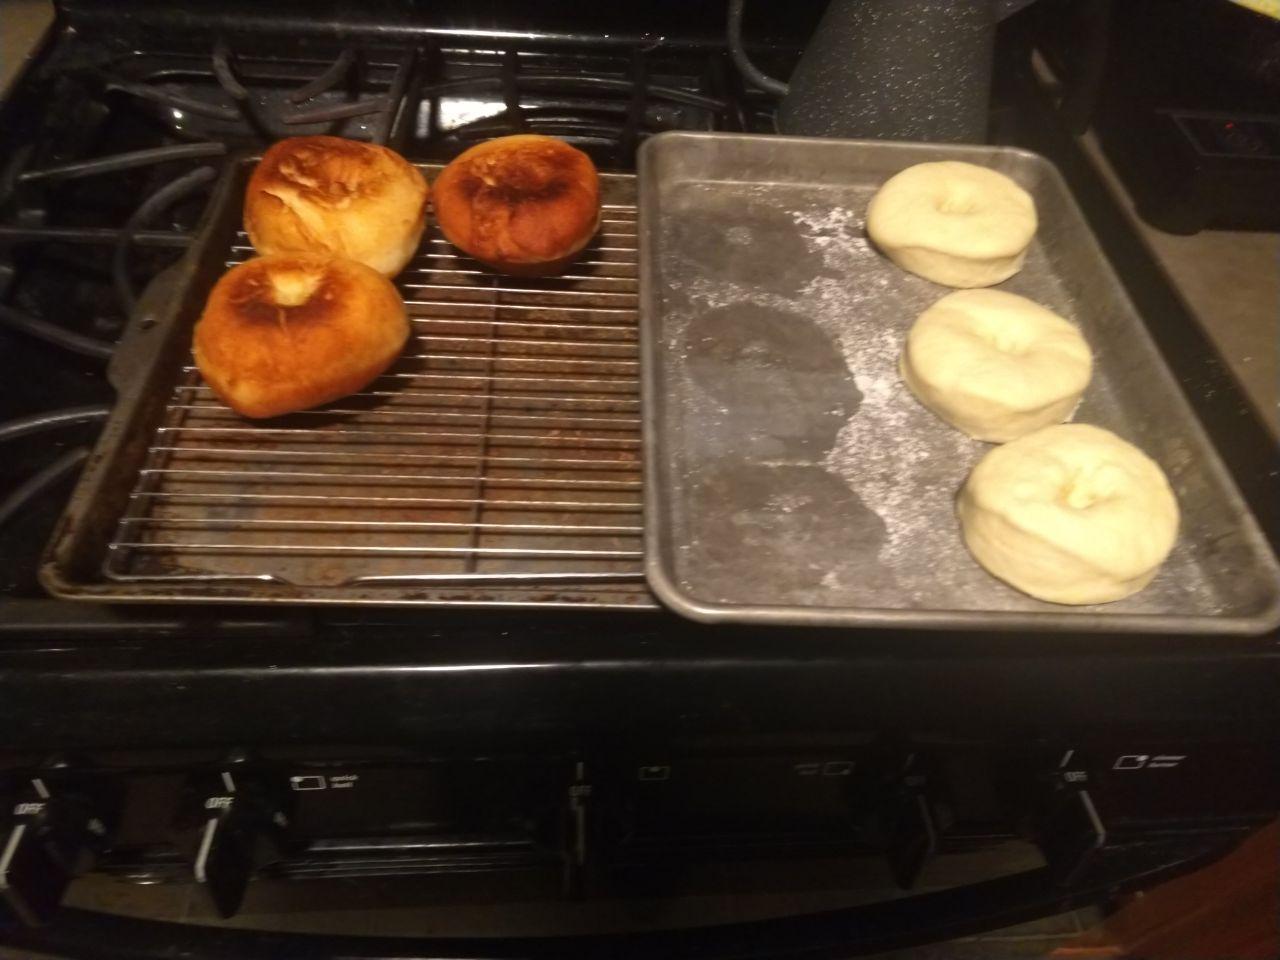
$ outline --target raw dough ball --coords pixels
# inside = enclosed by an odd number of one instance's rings
[[[920,315],[908,334],[899,365],[903,378],[919,400],[942,419],[977,439],[995,442],[1007,441],[1068,418],[1090,381],[1093,361],[1089,347],[1076,326],[1023,296],[992,290],[967,290],[948,294]]]
[[[989,573],[1035,598],[1065,604],[1092,604],[1119,600],[1147,586],[1175,543],[1179,520],[1177,501],[1161,468],[1141,451],[1105,429],[1083,424],[1067,424],[1048,427],[992,450],[975,466],[957,501],[965,546]]]
[[[872,240],[897,266],[943,285],[966,288],[989,286],[1003,281],[1020,270],[1037,227],[1036,209],[1031,196],[1010,178],[996,171],[964,162],[946,161],[917,164],[891,177],[873,197],[868,208],[867,231]]]

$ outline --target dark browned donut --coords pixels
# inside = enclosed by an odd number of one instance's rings
[[[356,392],[380,375],[400,353],[410,331],[404,304],[392,283],[377,271],[356,261],[319,255],[281,255],[256,258],[229,270],[214,287],[193,335],[196,363],[207,384],[232,410],[251,418],[271,417],[320,405]]]
[[[517,135],[492,140],[468,149],[449,164],[433,184],[435,215],[446,238],[465,253],[508,274],[542,274],[556,272],[568,264],[588,243],[598,227],[600,205],[598,176],[590,157],[562,141],[541,135]]]

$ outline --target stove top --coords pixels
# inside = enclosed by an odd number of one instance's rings
[[[1212,852],[1273,810],[1280,654],[1275,638],[1129,637],[709,627],[658,610],[297,607],[110,605],[49,599],[36,583],[36,564],[114,397],[107,364],[139,298],[199,237],[219,178],[276,137],[321,131],[389,143],[417,162],[443,162],[476,140],[526,129],[556,134],[586,149],[605,172],[630,172],[638,143],[663,129],[773,131],[773,99],[741,83],[723,43],[724,3],[654,0],[642,8],[575,1],[536,11],[525,2],[365,0],[358,4],[62,0],[51,41],[0,111],[0,694],[0,793],[20,807],[120,819],[99,866],[132,877],[197,876],[228,914],[253,873],[237,839],[295,826],[276,874],[351,876],[535,864],[569,892],[603,890],[612,875],[715,856],[716,875],[737,880],[743,860],[819,847],[848,854],[851,823],[908,887],[935,852],[971,853],[1021,830],[1042,844],[1047,868],[819,917],[816,928],[779,920],[777,945],[848,943],[853,929],[913,940],[1031,915]],[[990,138],[1047,154],[1062,171],[1143,317],[1158,318],[1160,344],[1272,539],[1280,532],[1276,451],[1030,71],[1035,5],[1001,25]],[[184,942],[174,928],[62,909],[46,931],[86,956],[106,942],[147,955],[225,955],[228,930]],[[752,59],[769,74],[783,77],[825,4],[748,4]],[[736,955],[761,949],[762,926],[726,927],[732,950],[697,932],[658,943],[665,955]],[[633,265],[595,282],[630,303]],[[237,941],[232,952],[279,957],[282,940]],[[491,955],[488,942],[441,945],[440,955]],[[25,821],[13,829],[9,852],[34,848]],[[347,949],[381,957],[384,944],[347,942]],[[453,325],[433,335],[466,351]],[[528,955],[524,940],[496,948]],[[619,236],[634,232],[615,210]]]
[[[146,1],[129,4],[129,19],[104,0],[64,0],[49,45],[2,105],[7,144],[0,158],[0,375],[6,415],[0,434],[0,632],[117,636],[133,632],[312,631],[350,619],[338,614],[229,612],[209,606],[177,612],[158,606],[113,609],[48,600],[36,581],[36,564],[114,395],[104,372],[114,344],[147,284],[182,255],[196,235],[217,178],[232,162],[282,136],[321,132],[386,142],[416,161],[444,161],[477,140],[527,129],[561,136],[588,151],[603,170],[631,171],[638,143],[664,129],[772,132],[774,100],[742,83],[723,44],[723,10],[719,4],[655,3],[641,26],[628,11],[572,3],[535,18],[513,3],[433,4],[429,12],[399,0],[371,0],[344,20],[315,18],[303,3],[173,5]],[[1276,509],[1254,478],[1275,454],[1190,321],[1030,78],[1020,14],[1001,26],[991,139],[1046,152],[1063,168],[1134,295],[1165,320],[1161,342],[1207,420],[1227,425],[1216,432],[1259,518],[1274,525]],[[823,5],[803,2],[792,10],[759,3],[747,23],[747,36],[770,39],[752,47],[752,56],[767,73],[784,76]],[[647,636],[657,615],[668,629],[690,635],[701,628],[646,611],[633,632]],[[413,632],[413,617],[356,617]]]

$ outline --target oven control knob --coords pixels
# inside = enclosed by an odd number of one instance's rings
[[[58,905],[72,878],[90,867],[114,827],[119,807],[119,794],[112,784],[80,785],[62,778],[60,770],[32,778],[25,788],[18,791],[10,806],[12,821],[0,844],[0,895],[19,920],[32,926],[45,922]]]
[[[574,766],[571,781],[568,785],[563,850],[564,875],[564,893],[570,897],[580,897],[594,884],[593,868],[599,853],[593,849],[596,833],[598,802],[593,784],[589,781],[585,763],[578,761]]]
[[[1091,789],[1087,771],[1083,769],[1068,769],[1064,767],[1055,771],[1047,777],[1034,826],[1037,843],[1045,859],[1051,875],[1060,885],[1068,885],[1076,881],[1086,870],[1106,844],[1107,832]]]
[[[194,880],[206,888],[218,913],[225,918],[233,917],[243,901],[249,881],[260,866],[279,855],[290,820],[286,791],[271,789],[272,778],[253,774],[244,769],[228,768],[212,779],[201,777],[192,785],[196,806],[194,817],[198,824],[193,868]]]
[[[895,881],[905,890],[913,887],[927,864],[937,851],[939,836],[945,823],[940,823],[930,775],[931,767],[930,759],[916,751],[901,749],[887,749],[879,754],[864,758],[848,781],[849,803],[856,827],[866,841],[878,846],[886,852]]]
[[[890,821],[890,830],[887,854],[895,882],[904,890],[914,886],[925,866],[938,850],[938,827],[932,806],[923,787],[914,788],[908,784],[904,786],[894,803]]]

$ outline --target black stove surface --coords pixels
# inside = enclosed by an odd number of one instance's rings
[[[106,359],[145,283],[180,256],[197,229],[217,170],[233,156],[289,134],[325,132],[388,142],[415,159],[447,159],[476,140],[525,129],[557,134],[587,149],[604,169],[633,169],[636,146],[652,133],[672,129],[773,131],[772,98],[743,86],[723,46],[720,4],[652,4],[641,26],[631,10],[570,3],[536,19],[521,5],[370,3],[327,20],[306,4],[129,4],[130,17],[119,17],[117,4],[79,0],[62,4],[52,42],[3,107],[7,142],[0,163],[0,381],[6,417],[44,417],[51,422],[21,424],[0,465],[0,635],[82,641],[237,635],[346,639],[353,625],[384,638],[398,637],[409,662],[437,653],[420,641],[425,625],[460,624],[498,638],[516,636],[506,659],[538,658],[538,637],[591,635],[644,659],[644,646],[654,634],[683,638],[695,652],[730,637],[734,655],[769,649],[778,632],[707,630],[660,613],[592,617],[494,614],[402,615],[319,613],[298,609],[114,608],[49,600],[35,581],[36,563],[112,395],[104,373]],[[991,139],[1049,154],[1063,169],[1144,313],[1163,318],[1159,338],[1265,525],[1278,526],[1268,473],[1278,459],[1273,445],[1061,124],[1027,68],[1031,18],[1020,14],[1002,28]],[[805,2],[792,11],[761,3],[747,33],[770,40],[752,53],[766,70],[783,76],[822,5]],[[1207,656],[1274,653],[1276,638],[1232,643],[1156,638],[1038,638],[1036,650],[1096,650],[1106,645],[1153,653],[1185,648]],[[883,649],[951,649],[957,638],[900,638],[815,632],[787,640],[851,656]],[[1005,654],[1026,652],[1018,637],[968,637],[963,642]]]

